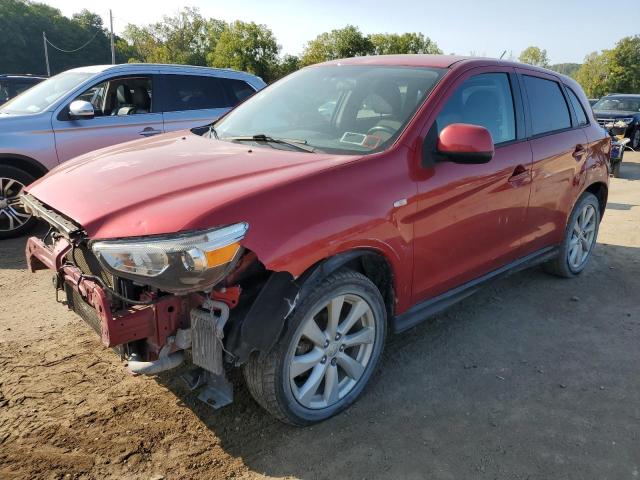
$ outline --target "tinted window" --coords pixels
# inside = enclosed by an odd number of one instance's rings
[[[250,85],[245,82],[241,80],[234,79],[220,78],[220,82],[222,83],[224,87],[228,97],[232,101],[230,106],[234,106],[243,101],[255,93],[255,91]]]
[[[464,123],[477,125],[487,128],[496,144],[516,139],[514,104],[509,79],[507,73],[490,73],[475,76],[465,81],[452,95],[436,119],[438,133],[447,126],[454,123]]]
[[[525,75],[523,77],[529,102],[532,127],[532,134],[536,135],[571,127],[571,122],[569,110],[560,86],[557,82],[536,77]]]
[[[587,116],[582,105],[577,96],[570,88],[566,88],[568,92],[570,101],[574,110],[578,121],[578,125],[587,125],[588,123]]]
[[[229,106],[218,78],[205,76],[183,75],[165,75],[166,82],[165,97],[163,100],[164,112],[219,108],[223,108]]]

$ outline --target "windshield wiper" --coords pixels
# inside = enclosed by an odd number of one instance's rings
[[[308,146],[306,140],[301,140],[277,138],[262,134],[255,134],[257,135],[249,136],[223,137],[222,140],[236,141],[240,142],[249,141],[272,143],[285,145],[308,153],[315,153],[315,148]]]

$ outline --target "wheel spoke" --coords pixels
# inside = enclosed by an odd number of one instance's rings
[[[357,345],[370,344],[374,342],[375,334],[374,329],[365,327],[353,334],[345,336],[344,340],[343,345],[347,348]]]
[[[328,365],[325,372],[324,379],[324,388],[323,397],[327,404],[330,405],[336,402],[339,398],[339,387],[337,367],[333,365]]]
[[[580,242],[576,242],[576,244],[571,248],[569,256],[569,262],[572,263],[570,264],[575,266],[576,260],[576,258],[578,254],[578,243]]]
[[[358,300],[357,303],[353,304],[350,311],[348,315],[345,319],[338,327],[338,332],[343,335],[347,334],[359,319],[370,311],[369,305],[363,300]]]
[[[303,332],[302,330],[302,335],[312,341],[316,345],[323,348],[327,339],[325,335],[319,327],[315,321],[315,319],[310,319],[305,326]]]
[[[305,354],[296,356],[293,358],[290,369],[290,374],[291,378],[295,378],[300,375],[312,368],[320,362],[323,356],[323,351],[318,348],[314,348],[314,349]]]
[[[12,179],[3,179],[2,183],[0,185],[0,195],[7,197],[12,185],[16,183],[16,181]]]
[[[323,380],[326,367],[326,364],[318,364],[314,367],[306,382],[298,389],[299,397],[299,400],[304,404],[308,406],[312,398],[316,394],[320,384]]]
[[[575,234],[579,236],[580,235],[582,231],[578,223],[578,221],[577,220],[574,224],[573,230]]]
[[[355,380],[359,379],[364,371],[364,366],[356,360],[350,356],[344,353],[340,353],[336,358],[337,362],[349,377]]]
[[[328,311],[328,317],[327,328],[326,333],[331,341],[335,337],[340,319],[340,315],[344,304],[345,296],[339,296],[334,298],[333,298],[327,307]]]
[[[594,212],[593,208],[591,208],[587,207],[585,210],[585,216],[584,220],[583,229],[588,226],[590,221],[593,216]]]

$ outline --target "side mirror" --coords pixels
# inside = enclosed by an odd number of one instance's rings
[[[466,164],[481,164],[489,162],[493,156],[494,152],[494,145],[490,132],[484,127],[468,124],[458,123],[449,125],[442,130],[437,140],[437,153],[443,158],[452,162]]]
[[[93,105],[89,102],[81,100],[76,100],[70,103],[69,112],[70,116],[77,119],[89,119],[94,118],[95,113],[94,110]]]

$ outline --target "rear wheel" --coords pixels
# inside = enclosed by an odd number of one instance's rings
[[[559,254],[555,259],[543,265],[548,272],[561,277],[570,278],[580,274],[586,266],[596,243],[601,215],[598,199],[591,193],[585,192],[578,200],[569,218],[565,233],[565,237],[561,245]]]
[[[0,239],[9,238],[22,235],[30,231],[36,223],[36,219],[29,214],[25,212],[20,203],[19,196],[24,187],[36,180],[33,176],[22,170],[14,167],[6,166],[0,166]]]
[[[283,336],[262,362],[256,355],[244,366],[244,374],[249,390],[260,405],[281,421],[295,425],[307,425],[327,419],[351,405],[362,392],[375,370],[383,350],[386,331],[386,311],[382,297],[376,286],[365,276],[350,270],[341,270],[324,279],[306,298],[302,299],[290,318],[289,326]]]

